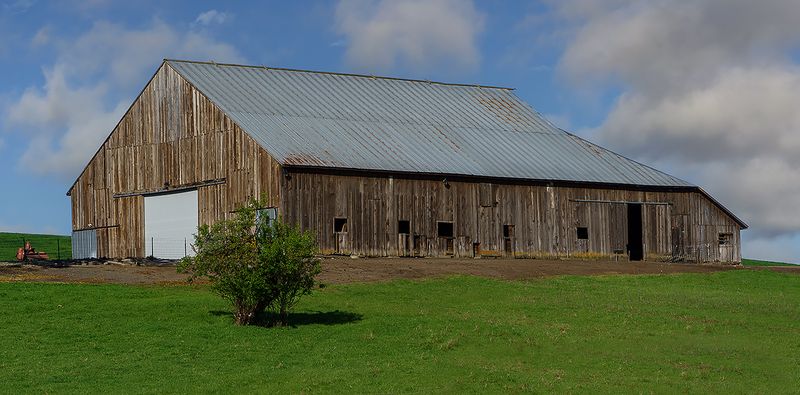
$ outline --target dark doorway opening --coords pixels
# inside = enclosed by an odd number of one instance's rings
[[[334,232],[335,254],[346,254],[349,249],[347,241],[348,241],[348,235],[347,218],[339,217],[334,218],[333,228]]]
[[[445,247],[445,255],[454,255],[454,227],[452,222],[437,221],[437,235],[440,239],[444,239]]]
[[[507,256],[514,256],[514,249],[513,251],[514,244],[513,240],[514,236],[514,225],[507,224],[503,226],[504,253]]]
[[[628,243],[627,247],[629,255],[629,259],[632,261],[641,261],[643,258],[643,243],[642,232],[643,228],[642,219],[642,204],[630,203],[627,206]]]

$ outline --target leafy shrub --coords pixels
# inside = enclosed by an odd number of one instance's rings
[[[250,325],[266,310],[272,311],[277,318],[272,324],[283,326],[288,324],[288,313],[301,297],[311,292],[315,283],[315,277],[320,271],[320,265],[315,256],[318,249],[313,234],[301,231],[296,227],[283,223],[281,219],[270,220],[265,216],[259,216],[257,207],[263,207],[258,201],[254,200],[238,210],[232,218],[218,222],[211,226],[203,225],[198,228],[194,246],[196,256],[182,259],[178,268],[180,272],[190,273],[189,281],[199,278],[209,279],[212,290],[233,304],[235,322],[239,325]]]

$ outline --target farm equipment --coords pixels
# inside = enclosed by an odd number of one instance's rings
[[[18,248],[18,251],[16,257],[18,261],[26,261],[47,260],[49,259],[48,255],[44,252],[38,252],[31,246],[30,242],[25,242],[24,248]]]

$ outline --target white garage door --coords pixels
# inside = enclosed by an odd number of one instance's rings
[[[144,197],[144,217],[146,255],[168,259],[180,259],[187,255],[193,255],[192,245],[198,225],[198,203],[197,190],[184,192]]]

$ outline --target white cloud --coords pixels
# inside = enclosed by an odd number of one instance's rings
[[[50,28],[46,26],[39,29],[35,34],[31,40],[32,46],[37,47],[45,45],[49,43],[51,38],[50,35]]]
[[[91,156],[125,111],[125,101],[120,101],[112,108],[107,108],[105,102],[108,95],[108,84],[102,83],[85,87],[73,87],[68,84],[63,68],[57,66],[52,70],[45,72],[46,83],[43,89],[29,88],[8,111],[8,122],[13,125],[21,125],[26,131],[30,140],[28,147],[22,154],[20,161],[22,166],[39,174],[54,173],[67,176],[77,176],[77,172],[87,163]]]
[[[663,0],[647,0],[634,3],[626,2],[619,4],[598,2],[576,1],[564,4],[578,3],[584,6],[572,8],[572,15],[581,15],[582,22],[564,54],[561,65],[568,76],[584,81],[594,78],[607,81],[609,76],[618,78],[625,84],[640,90],[671,92],[675,89],[687,89],[712,77],[722,69],[732,66],[741,67],[762,65],[766,62],[780,61],[787,57],[786,49],[800,43],[795,15],[800,14],[800,2],[793,0],[771,0],[760,2],[745,0],[701,0],[689,2],[678,2]]]
[[[793,0],[752,1],[748,0],[704,0],[689,2],[652,0],[633,3],[575,0],[553,3],[557,13],[571,30],[559,67],[560,74],[577,87],[598,86],[622,91],[605,120],[594,132],[597,139],[611,148],[644,161],[664,163],[675,169],[676,175],[702,185],[752,225],[749,234],[762,238],[800,236],[800,215],[795,215],[800,189],[800,126],[800,68],[791,57],[800,45],[800,26],[794,17],[800,13],[800,2]]]
[[[484,16],[475,9],[471,1],[465,0],[417,0],[395,1],[344,0],[339,2],[335,15],[337,32],[346,37],[346,61],[355,67],[372,71],[385,71],[400,66],[420,70],[438,67],[464,71],[475,69],[481,60],[476,40],[484,25]]]
[[[796,109],[800,100],[800,69],[790,66],[741,69],[735,68],[721,71],[715,78],[688,89],[679,90],[669,95],[653,95],[636,90],[628,91],[620,97],[601,129],[601,138],[628,152],[635,152],[652,159],[674,158],[688,163],[705,163],[717,161],[742,163],[741,159],[774,157],[785,159],[787,164],[796,168],[800,167],[800,125],[800,112]]]
[[[5,2],[2,7],[5,12],[12,15],[22,14],[25,13],[36,4],[37,0],[17,0],[13,1]]]
[[[73,39],[62,41],[57,44],[58,55],[54,65],[44,68],[45,85],[30,87],[10,105],[5,116],[6,128],[27,137],[29,144],[20,156],[20,166],[40,174],[52,174],[70,179],[76,176],[119,120],[133,99],[163,58],[172,57],[237,62],[243,62],[241,55],[231,46],[194,31],[181,32],[156,19],[149,27],[142,29],[129,29],[121,25],[104,22],[97,23],[88,31]]]
[[[198,15],[194,22],[195,24],[207,26],[213,24],[223,24],[232,19],[231,15],[225,12],[221,12],[214,9],[206,11]]]
[[[62,45],[59,62],[71,76],[95,78],[98,74],[111,78],[115,84],[141,86],[142,71],[151,69],[164,57],[203,60],[213,60],[219,62],[243,62],[243,58],[236,49],[225,43],[217,41],[202,33],[194,31],[180,32],[161,20],[154,20],[150,27],[143,29],[129,29],[124,26],[107,22],[98,22],[88,31],[76,39]]]

